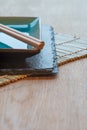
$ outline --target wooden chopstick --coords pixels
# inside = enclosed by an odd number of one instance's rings
[[[44,41],[42,41],[38,39],[31,36],[28,36],[24,34],[23,33],[11,28],[6,26],[2,24],[0,24],[0,31],[1,31],[17,39],[26,43],[35,47],[40,50],[42,49],[44,45]]]

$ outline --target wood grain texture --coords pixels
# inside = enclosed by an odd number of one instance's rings
[[[87,58],[85,59],[79,60],[60,67],[59,70],[59,74],[55,77],[44,77],[28,78],[11,84],[4,87],[0,88],[0,130],[56,130],[87,130],[87,70]],[[49,1],[43,0],[37,0],[37,2],[34,0],[8,0],[8,3],[4,0],[0,2],[0,15],[11,16],[23,16],[21,15],[30,16],[37,16],[37,15],[41,17],[43,22],[44,23],[49,24],[54,26],[57,32],[71,34],[76,34],[81,36],[82,37],[86,37],[87,35],[87,14],[86,16],[87,8],[87,2],[86,0],[80,1],[82,0],[53,0]],[[47,13],[46,11],[47,8]]]
[[[44,77],[28,78],[24,80],[20,81],[17,82],[2,88],[0,88],[0,129],[5,130],[26,130],[35,130],[59,130],[57,129],[64,130],[82,130],[82,129],[86,130],[87,128],[87,122],[86,124],[87,118],[87,101],[86,103],[87,97],[87,67],[86,62],[87,64],[87,59],[83,59],[83,60],[68,64],[65,66],[60,67],[59,74],[57,77]]]

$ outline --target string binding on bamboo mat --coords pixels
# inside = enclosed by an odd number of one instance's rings
[[[56,47],[56,51],[58,62],[58,66],[60,66],[73,61],[86,57],[87,57],[87,40],[83,39],[82,39],[79,37],[69,35],[61,34],[55,34],[55,41]],[[0,76],[0,86],[6,85],[10,83],[15,82],[21,79],[23,79],[27,77],[27,75],[2,75],[4,76]]]
[[[21,79],[23,79],[27,77],[27,75],[2,75],[4,76],[0,76],[0,86],[7,85],[7,84],[15,82]]]
[[[61,34],[55,34],[56,48],[58,62],[58,66],[60,66],[73,61],[86,57],[87,57],[87,40],[83,39],[82,39],[79,37],[69,35]]]

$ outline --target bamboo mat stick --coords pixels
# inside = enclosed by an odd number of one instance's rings
[[[42,41],[38,39],[31,36],[28,36],[16,30],[6,26],[2,24],[0,24],[0,31],[1,31],[17,39],[26,43],[35,47],[40,50],[42,49],[44,45],[44,41]]]

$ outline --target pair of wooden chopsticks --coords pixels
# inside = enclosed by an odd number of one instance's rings
[[[5,33],[17,39],[26,43],[35,47],[40,50],[42,49],[44,45],[44,41],[42,41],[38,39],[31,36],[28,36],[16,30],[6,26],[2,24],[0,24],[0,31]]]

